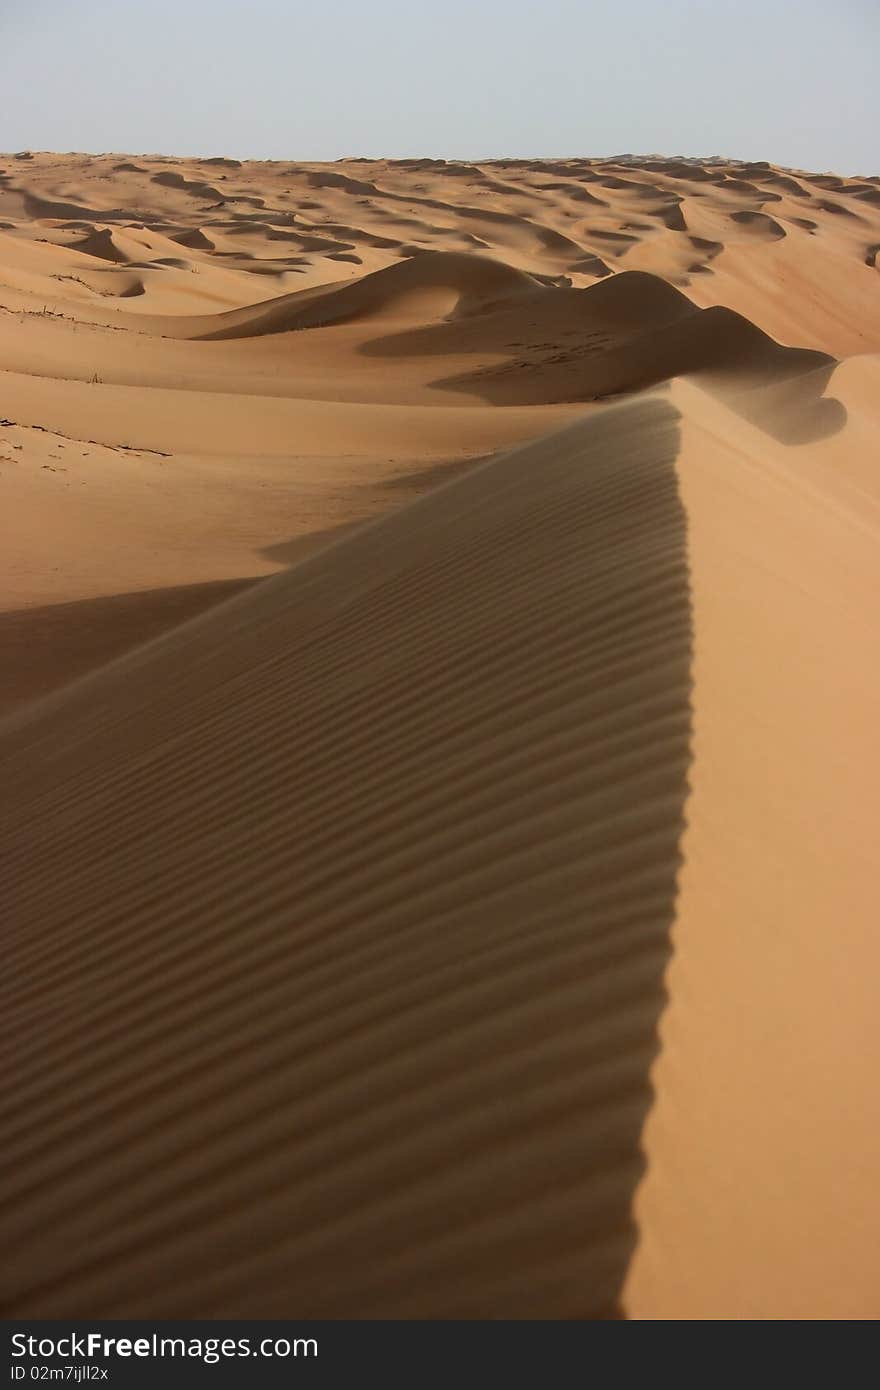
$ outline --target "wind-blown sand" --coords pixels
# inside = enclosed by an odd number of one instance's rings
[[[880,182],[709,161],[352,161],[326,166],[42,155],[0,164],[0,484],[3,506],[2,918],[8,925],[2,1014],[12,1072],[3,1112],[3,1309],[28,1316],[871,1318],[880,1314],[880,1105],[877,1100],[878,696],[880,349]]]

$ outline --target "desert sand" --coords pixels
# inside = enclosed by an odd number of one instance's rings
[[[24,153],[0,157],[0,750],[4,1029],[10,1079],[2,1109],[2,1306],[7,1316],[758,1319],[880,1316],[880,1101],[876,1084],[880,786],[880,471],[880,181],[717,160],[341,161],[331,165]]]

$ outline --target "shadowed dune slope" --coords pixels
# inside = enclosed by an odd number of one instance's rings
[[[45,693],[58,683],[57,672],[60,665],[64,684],[102,666],[129,648],[145,642],[178,623],[186,621],[210,605],[231,597],[251,582],[245,578],[159,590],[0,612],[0,651],[4,657],[0,674],[0,715]]]
[[[623,404],[494,462],[9,720],[0,734],[3,763],[6,921],[16,921],[2,989],[17,1078],[3,1118],[7,1313],[37,1315],[250,1315],[500,1317],[613,1316],[636,1236],[631,1214],[674,906],[689,753],[690,614],[684,520],[674,467],[680,433],[675,408],[654,398]]]
[[[786,347],[775,342],[745,318],[728,309],[715,307],[695,312],[659,327],[634,328],[604,342],[557,344],[537,362],[520,355],[504,363],[443,379],[437,384],[456,391],[469,390],[498,406],[518,402],[536,404],[595,399],[639,390],[678,376],[706,374],[721,391],[759,384],[773,384],[833,366],[833,358],[816,350]],[[526,377],[522,366],[532,367]]]

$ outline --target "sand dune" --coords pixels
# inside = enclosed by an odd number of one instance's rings
[[[120,246],[111,229],[106,228],[94,231],[80,241],[71,244],[75,250],[87,255],[114,262],[124,262],[129,259],[124,249]]]
[[[473,313],[537,289],[539,281],[498,262],[480,256],[428,251],[421,257],[410,259],[349,284],[296,293],[285,299],[274,299],[265,307],[231,312],[215,320],[216,328],[200,336],[210,340],[321,327],[383,313],[396,317],[437,318]]]
[[[880,594],[878,183],[730,160],[342,161],[333,165],[34,154],[0,157],[0,480],[2,499],[0,910],[8,935],[2,1018],[12,1072],[3,1112],[3,1308],[7,1315],[592,1318],[873,1318],[880,1312],[875,975],[878,669],[873,617]]]
[[[93,813],[73,841],[59,822],[52,837],[74,875],[121,884],[133,847],[145,834],[167,902],[88,912],[93,945],[110,974],[129,973],[135,994],[94,1016],[96,1050],[69,1037],[66,925],[49,973],[58,980],[58,1032],[81,1063],[20,1056],[39,1090],[59,1086],[76,1105],[45,1095],[59,1133],[73,1126],[49,1167],[76,1167],[53,1186],[60,1219],[91,1206],[91,1252],[104,1269],[92,1294],[64,1254],[65,1240],[43,1243],[33,1226],[24,1192],[15,1202],[22,1244],[30,1248],[36,1287],[24,1264],[15,1273],[23,1307],[50,1309],[71,1299],[84,1311],[132,1296],[140,1311],[180,1306],[215,1314],[241,1301],[266,1311],[264,1283],[247,1273],[269,1230],[291,1221],[300,1230],[297,1250],[276,1249],[277,1309],[292,1295],[315,1313],[599,1313],[613,1307],[632,1237],[630,1198],[653,1048],[681,825],[688,737],[688,618],[683,519],[671,465],[678,447],[675,411],[657,402],[491,466],[203,621],[186,636],[187,699],[181,707],[176,638],[74,693],[80,760],[67,761],[49,725],[17,725],[18,749],[41,744],[41,763],[56,787],[85,772]],[[17,977],[26,1008],[28,950],[53,916],[23,879],[11,878],[26,973]],[[219,1135],[188,1175],[174,1156],[187,1149],[186,1130],[206,1135],[220,1118],[231,1086],[245,1106],[229,1148]],[[256,814],[268,858],[251,859],[241,883],[218,880],[216,869]],[[32,1108],[14,1153],[19,1181],[42,1193],[50,1176],[33,1165],[46,1123]],[[175,1237],[180,1199],[192,1182],[202,1185],[205,1212],[231,1205],[216,1227],[206,1215],[189,1243]],[[208,1244],[237,1254],[232,1267],[186,1292]],[[212,727],[210,766],[189,777],[180,751]],[[106,1126],[118,1103],[101,1078],[125,1082],[127,1116],[115,1144]],[[99,1233],[87,1189],[106,1193],[117,1218]],[[552,1183],[536,1139],[546,1123],[558,1138]],[[276,1146],[298,1128],[304,1141],[296,1159],[299,1178]],[[381,1233],[385,1252],[370,1269],[355,1250]],[[175,886],[184,871],[199,901],[186,907]],[[177,1029],[200,1036],[183,1066]],[[193,966],[203,973],[199,1011],[190,1006]],[[107,788],[104,756],[129,768]],[[233,1189],[266,1192],[265,1206],[234,1198]],[[510,1269],[510,1239],[532,1258]],[[136,1247],[146,1238],[150,1294]],[[135,1145],[152,1094],[160,1104]],[[587,971],[595,983],[572,990],[572,974]],[[154,989],[168,1021],[157,1032]]]

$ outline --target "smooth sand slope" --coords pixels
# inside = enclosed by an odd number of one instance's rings
[[[880,1314],[876,978],[880,538],[877,304],[878,183],[746,165],[640,160],[462,165],[417,161],[284,166],[40,155],[6,164],[0,195],[0,483],[6,505],[0,642],[9,715],[0,725],[0,913],[8,928],[2,1016],[10,1083],[2,1106],[3,1308],[7,1315],[420,1317],[869,1318]]]

